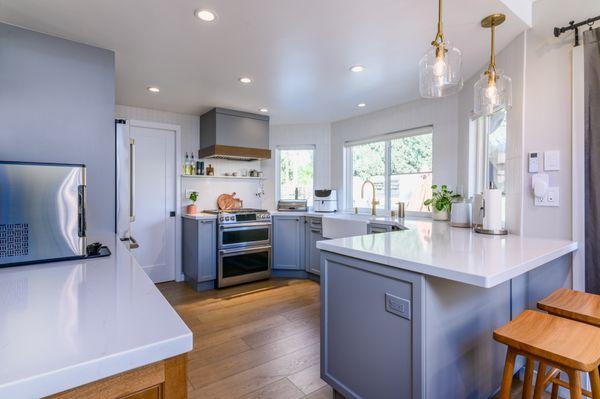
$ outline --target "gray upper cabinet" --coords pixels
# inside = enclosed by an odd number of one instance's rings
[[[261,115],[238,111],[219,108],[214,108],[201,116],[200,123],[200,141],[201,149],[208,147],[217,145],[254,148],[269,149],[269,117],[265,115]]]
[[[272,237],[273,253],[273,269],[298,270],[304,270],[304,218],[299,216],[281,216],[277,215],[272,217],[273,223],[273,233]]]
[[[217,245],[216,240],[216,220],[196,220],[184,218],[183,221],[182,260],[183,272],[187,280],[191,283],[198,283],[211,281],[217,279],[216,252]]]
[[[305,250],[306,264],[306,271],[315,274],[320,274],[320,252],[316,245],[317,241],[323,240],[321,218],[311,217],[306,219],[306,246]]]

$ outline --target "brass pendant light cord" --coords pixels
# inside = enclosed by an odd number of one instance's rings
[[[438,12],[438,16],[437,33],[434,40],[430,43],[434,46],[439,47],[443,45],[444,39],[443,33],[442,14],[442,0],[439,0]]]

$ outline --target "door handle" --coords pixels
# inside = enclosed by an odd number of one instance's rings
[[[129,156],[130,168],[129,166],[130,179],[129,183],[130,187],[130,222],[135,222],[135,163],[136,165],[135,158],[136,154],[135,149],[135,139],[130,138],[129,142],[130,158]]]

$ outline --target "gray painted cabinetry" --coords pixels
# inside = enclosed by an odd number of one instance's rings
[[[306,217],[306,236],[305,249],[306,271],[315,274],[320,274],[320,250],[316,246],[317,241],[323,240],[321,218],[315,217]]]
[[[217,243],[216,220],[198,220],[183,218],[182,263],[183,271],[186,281],[194,288],[199,291],[214,288],[214,284],[217,278],[217,264],[216,253]]]
[[[478,287],[328,252],[321,251],[321,377],[347,399],[371,398],[384,399],[400,398],[455,399],[492,397],[500,386],[506,347],[495,342],[492,337],[493,331],[527,308],[535,308],[536,302],[558,288],[570,286],[571,278],[568,262],[555,261],[514,279],[490,288]]]
[[[304,229],[304,217],[293,215],[288,215],[278,216],[272,217],[273,227],[272,243],[273,249],[273,269],[286,270],[304,270],[304,242],[305,238]]]

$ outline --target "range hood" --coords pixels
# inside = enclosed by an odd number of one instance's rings
[[[201,159],[225,159],[246,161],[266,159],[271,159],[271,151],[269,147],[269,116],[220,108],[214,108],[200,116],[200,149],[197,156]]]

